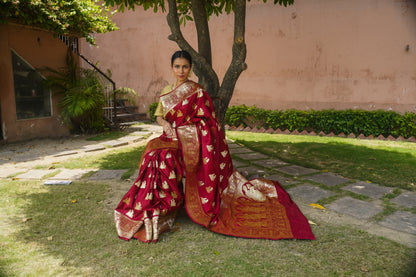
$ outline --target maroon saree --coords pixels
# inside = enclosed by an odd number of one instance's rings
[[[157,240],[159,234],[171,228],[175,217],[176,211],[184,204],[188,214],[193,221],[215,232],[232,236],[251,238],[278,239],[315,239],[306,218],[278,182],[262,179],[247,180],[237,171],[233,169],[231,157],[224,134],[215,116],[210,98],[200,85],[191,81],[187,81],[169,93],[161,96],[160,100],[164,108],[164,116],[176,130],[178,140],[169,139],[165,134],[150,141],[142,155],[139,165],[139,176],[115,210],[115,222],[119,237],[126,240],[134,237],[142,241],[149,241],[150,235],[153,231],[153,240]]]

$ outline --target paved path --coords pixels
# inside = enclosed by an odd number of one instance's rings
[[[339,224],[347,224],[364,230],[372,234],[385,237],[411,247],[416,247],[416,215],[410,211],[416,207],[416,193],[402,190],[399,194],[393,192],[392,188],[362,181],[350,179],[346,177],[286,163],[282,161],[251,150],[241,145],[230,142],[229,145],[235,167],[244,175],[249,178],[260,177],[279,181],[292,197],[311,222],[325,222]],[[43,143],[48,147],[42,147],[26,143],[0,146],[0,178],[28,179],[43,180],[45,184],[67,184],[74,180],[85,178],[92,181],[99,180],[124,183],[116,189],[120,199],[122,195],[132,185],[120,179],[127,170],[50,169],[36,169],[37,165],[54,163],[72,157],[87,155],[98,152],[108,151],[115,147],[129,147],[140,143],[144,144],[150,139],[161,133],[161,127],[153,125],[139,125],[140,129],[131,131],[128,135],[119,139],[97,143],[80,138],[73,138],[72,142],[67,140],[48,140]],[[383,211],[386,205],[394,206],[395,210],[393,214],[385,215]],[[321,206],[315,205],[319,200],[329,204]],[[108,204],[117,204],[113,198]],[[137,170],[130,179],[134,179],[137,174]]]

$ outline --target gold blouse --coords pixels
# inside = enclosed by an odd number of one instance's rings
[[[161,103],[160,98],[158,104],[158,105],[156,109],[154,114],[155,116],[159,116],[163,117],[164,113],[163,107]],[[170,84],[172,85],[168,85],[162,89],[160,96],[162,96],[170,92],[174,89],[174,84]]]

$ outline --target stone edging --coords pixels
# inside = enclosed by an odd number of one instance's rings
[[[271,128],[267,129],[261,127],[260,129],[256,128],[245,127],[241,125],[238,127],[233,126],[225,125],[225,130],[236,131],[241,131],[259,133],[277,134],[298,135],[322,136],[333,137],[351,138],[366,139],[374,139],[381,140],[396,141],[411,142],[415,143],[416,139],[412,136],[406,139],[402,136],[395,138],[390,135],[388,137],[384,137],[382,134],[377,137],[371,135],[367,137],[363,134],[359,134],[358,136],[353,133],[347,135],[342,132],[337,135],[332,132],[328,134],[326,134],[322,131],[317,134],[315,131],[307,132],[306,130],[299,132],[296,130],[292,131],[292,132],[287,129],[283,131],[279,129],[275,130]]]

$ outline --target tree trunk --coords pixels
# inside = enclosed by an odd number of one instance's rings
[[[192,0],[192,9],[198,36],[198,52],[185,40],[180,29],[180,25],[177,11],[176,0],[168,0],[169,8],[169,12],[167,16],[167,21],[172,33],[168,38],[176,42],[181,49],[190,53],[193,59],[193,69],[195,73],[200,79],[200,83],[206,90],[212,99],[217,117],[221,124],[223,124],[225,113],[234,91],[235,85],[240,75],[247,67],[245,61],[246,57],[245,30],[246,0],[236,0],[235,7],[234,39],[232,51],[232,61],[224,77],[221,87],[219,85],[218,77],[212,67],[210,37],[204,0]]]
[[[236,0],[235,5],[235,9],[234,13],[235,17],[234,26],[234,40],[232,50],[232,60],[230,65],[225,75],[222,83],[220,88],[218,92],[218,97],[220,101],[216,104],[219,105],[218,112],[216,111],[218,120],[223,124],[225,116],[226,111],[233,94],[236,83],[239,77],[243,71],[247,69],[247,65],[245,62],[246,57],[245,30],[246,4],[246,0]]]

